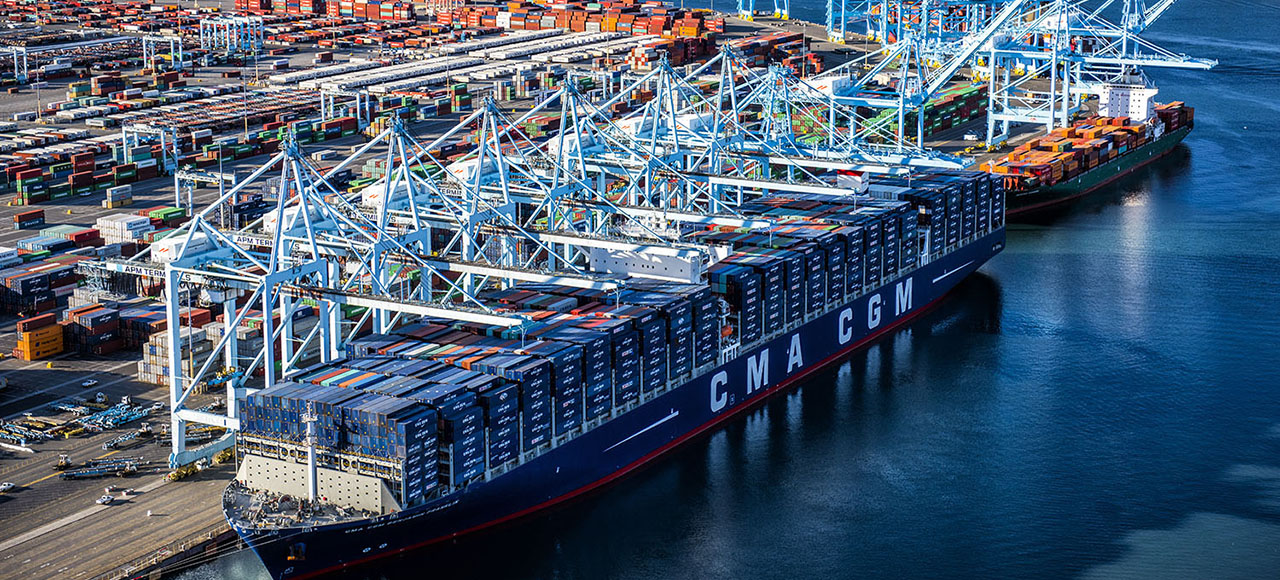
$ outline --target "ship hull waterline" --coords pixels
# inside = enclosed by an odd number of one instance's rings
[[[376,518],[314,527],[259,529],[231,521],[232,527],[258,555],[274,579],[307,578],[426,546],[526,516],[587,493],[631,473],[666,452],[760,402],[798,380],[841,359],[920,314],[1004,248],[1005,232],[1003,226],[944,256],[773,339],[582,434],[500,476],[406,510]]]

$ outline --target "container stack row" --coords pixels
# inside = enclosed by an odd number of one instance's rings
[[[147,242],[148,234],[155,231],[156,227],[148,217],[134,214],[117,214],[98,218],[95,222],[95,228],[99,230],[104,240],[108,243],[124,243]]]
[[[57,324],[57,318],[55,314],[49,313],[22,320],[17,323],[17,330],[19,337],[18,343],[13,352],[13,356],[21,360],[28,361],[39,360],[62,353],[64,349],[64,337],[62,327]]]
[[[88,171],[93,172],[95,189],[110,187],[109,172],[98,171],[95,156],[108,152],[112,142],[120,142],[119,134],[81,138],[49,145],[32,145],[33,141],[27,141],[19,148],[8,149],[0,142],[0,191],[18,193],[16,201],[23,201],[23,197],[32,198],[29,203],[47,202],[55,193],[62,199],[74,194],[85,194],[84,190],[73,192],[71,176]],[[82,188],[84,177],[80,176],[75,182]],[[91,163],[85,164],[85,153]]]
[[[241,87],[234,85],[218,85],[187,87],[176,71],[155,75],[145,79],[124,77],[114,73],[100,77],[94,77],[92,81],[73,83],[69,87],[66,100],[46,104],[46,113],[64,122],[85,121],[91,126],[102,128],[119,126],[138,116],[152,116],[154,112],[148,110],[164,108],[187,102],[199,102],[203,100],[240,91]]]
[[[1007,190],[1021,191],[1068,181],[1120,157],[1145,144],[1159,134],[1177,130],[1192,123],[1195,110],[1180,103],[1158,105],[1155,117],[1146,122],[1135,122],[1127,117],[1090,117],[1076,121],[1071,127],[1053,129],[1049,135],[1027,141],[1006,156],[980,165],[981,169],[1001,176]]]
[[[83,354],[106,355],[116,352],[124,346],[120,330],[120,312],[112,308],[107,308],[99,304],[88,306],[70,309],[64,312],[63,328],[65,349]]]
[[[5,250],[1,253],[12,253],[9,262],[12,263],[12,255],[25,262],[0,271],[3,286],[0,290],[0,310],[7,314],[35,315],[52,311],[65,304],[77,284],[79,277],[75,271],[75,263],[85,258],[78,256],[53,256],[50,249],[31,249],[25,254],[18,253],[25,248],[20,245],[19,250]],[[62,240],[58,242],[72,245],[69,241]],[[27,261],[24,256],[36,256]]]
[[[120,124],[143,123],[158,127],[179,129],[184,132],[196,129],[229,129],[242,128],[246,121],[253,124],[267,122],[280,113],[292,112],[298,114],[319,110],[319,103],[312,92],[293,89],[272,89],[268,90],[251,90],[246,94],[221,94],[173,104],[114,115]],[[228,87],[224,92],[231,92]]]
[[[48,155],[28,156],[20,153],[21,161],[10,162],[5,172],[7,186],[13,187],[15,205],[29,205],[67,199],[73,196],[86,196],[103,191],[127,180],[113,169],[97,169],[95,155],[100,151],[105,151],[105,145],[100,141],[82,143],[76,142],[66,144],[68,148]]]
[[[26,210],[28,211],[18,212],[14,217],[14,229],[20,230],[25,229],[30,229],[42,226],[46,223],[46,219],[44,210]]]
[[[824,71],[824,63],[821,55],[809,50],[808,41],[801,32],[780,31],[728,41],[729,45],[752,66],[763,67],[772,64],[779,64],[790,69],[798,76],[808,76]]]
[[[438,321],[415,323],[386,334],[367,336],[349,343],[348,360],[314,367],[294,376],[292,381],[310,386],[294,397],[319,397],[340,407],[380,405],[410,414],[409,408],[436,412],[435,441],[439,441],[435,464],[421,464],[423,473],[435,473],[444,486],[459,486],[551,443],[553,439],[571,436],[590,424],[625,409],[676,380],[690,376],[694,369],[714,362],[719,340],[716,300],[706,286],[638,280],[631,288],[616,295],[549,284],[529,284],[485,294],[484,299],[500,308],[522,313],[536,319],[525,339],[505,335],[503,328]],[[409,464],[397,437],[369,430],[346,415],[345,422],[317,423],[327,428],[320,441],[332,453],[385,458],[404,462],[405,473],[420,466]],[[277,419],[283,404],[262,397],[275,393],[276,386],[247,399],[242,410],[250,435],[301,443],[305,427],[295,419]],[[388,398],[409,403],[398,405],[383,401]]]
[[[671,8],[654,3],[641,4],[625,3],[560,4],[548,5],[528,3],[509,3],[497,6],[475,5],[436,11],[437,24],[459,27],[497,27],[509,30],[565,30],[573,32],[619,32],[635,35],[660,35],[670,38],[691,38],[704,37],[724,29],[723,19],[705,18],[706,12]]]
[[[926,137],[981,118],[986,114],[988,102],[988,86],[984,84],[954,86],[945,89],[937,96],[928,101],[922,108],[924,133]],[[868,125],[881,127],[884,132],[896,133],[898,128],[896,111],[884,110],[867,121]],[[920,121],[917,116],[922,112],[913,110],[905,114],[903,124],[903,134],[914,138],[918,131]]]
[[[163,332],[167,327],[167,318],[165,305],[156,303],[142,304],[128,306],[120,311],[120,333],[124,348],[131,349],[138,349],[149,342],[153,335]]]
[[[906,273],[930,257],[1003,225],[1003,192],[998,181],[981,172],[939,171],[911,176],[911,180],[891,178],[877,179],[866,196],[840,196],[825,194],[791,194],[770,196],[741,207],[742,213],[772,219],[777,225],[767,228],[743,229],[716,227],[688,233],[686,240],[729,247],[734,252],[709,270],[711,289],[728,307],[727,327],[722,331],[748,344],[820,313]]]
[[[275,45],[294,45],[311,44],[328,49],[362,46],[395,46],[391,43],[400,43],[402,49],[406,40],[425,36],[429,37],[446,32],[432,25],[416,23],[410,20],[365,20],[353,18],[345,12],[336,18],[331,12],[335,6],[340,11],[344,11],[343,3],[326,3],[326,11],[330,11],[330,17],[296,19],[270,26],[265,37],[267,43]]]
[[[688,64],[711,53],[716,49],[713,41],[703,36],[693,38],[666,38],[647,43],[643,46],[632,48],[626,55],[621,66],[611,70],[623,70],[645,71],[652,70],[664,57],[673,67]]]
[[[137,377],[140,382],[161,385],[168,384],[170,375],[169,362],[169,332],[160,332],[151,336],[143,348],[143,359],[137,363]],[[186,326],[178,330],[179,351],[181,360],[180,365],[184,376],[193,376],[214,353],[212,350],[214,345],[207,337],[203,329]]]
[[[106,198],[102,202],[102,207],[108,209],[112,209],[124,207],[132,204],[133,199],[132,194],[132,186],[127,184],[106,189]]]

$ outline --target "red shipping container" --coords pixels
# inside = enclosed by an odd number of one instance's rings
[[[29,210],[31,211],[21,212],[15,215],[14,222],[22,222],[45,217],[44,210]]]
[[[93,184],[93,175],[92,171],[84,171],[71,174],[69,181],[72,187],[79,187]]]
[[[101,355],[111,354],[119,351],[122,346],[122,339],[118,338],[93,347],[91,349],[92,354]]]
[[[57,323],[57,314],[50,313],[18,321],[16,328],[17,332],[29,332],[52,325]]]
[[[185,308],[180,314],[180,319],[183,325],[198,328],[202,327],[208,324],[212,321],[212,313],[208,309],[198,308]]]
[[[70,234],[69,240],[78,245],[84,242],[100,237],[100,232],[96,229],[88,229]]]
[[[117,318],[93,327],[86,327],[87,333],[90,335],[100,335],[119,331],[120,320]]]

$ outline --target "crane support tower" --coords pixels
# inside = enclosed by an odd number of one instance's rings
[[[738,0],[737,9],[737,13],[740,18],[747,21],[753,21],[755,17],[755,0]],[[774,0],[774,9],[772,14],[774,18],[785,20],[790,19],[790,0]]]
[[[13,64],[13,72],[15,80],[20,84],[25,84],[29,79],[29,73],[28,52],[26,47],[16,46],[7,47]]]
[[[257,16],[228,16],[200,20],[199,36],[201,48],[210,51],[221,51],[226,53],[257,54],[263,49],[265,27],[263,19]]]
[[[170,70],[180,71],[187,67],[183,47],[183,39],[175,36],[155,36],[149,35],[142,38],[143,61],[148,66],[153,66],[157,56],[164,54],[168,55]],[[167,52],[159,50],[167,44]]]

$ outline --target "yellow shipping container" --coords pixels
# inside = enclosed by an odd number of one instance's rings
[[[13,350],[13,355],[20,359],[28,362],[42,359],[59,354],[65,351],[62,345],[33,348],[26,348],[20,343],[18,347]]]
[[[20,340],[39,340],[48,338],[55,335],[61,336],[63,328],[58,324],[54,324],[40,328],[27,332],[20,333]]]
[[[18,342],[18,347],[25,351],[38,350],[38,348],[55,347],[59,347],[63,346],[63,335],[60,333],[49,337],[29,340],[25,338]]]

